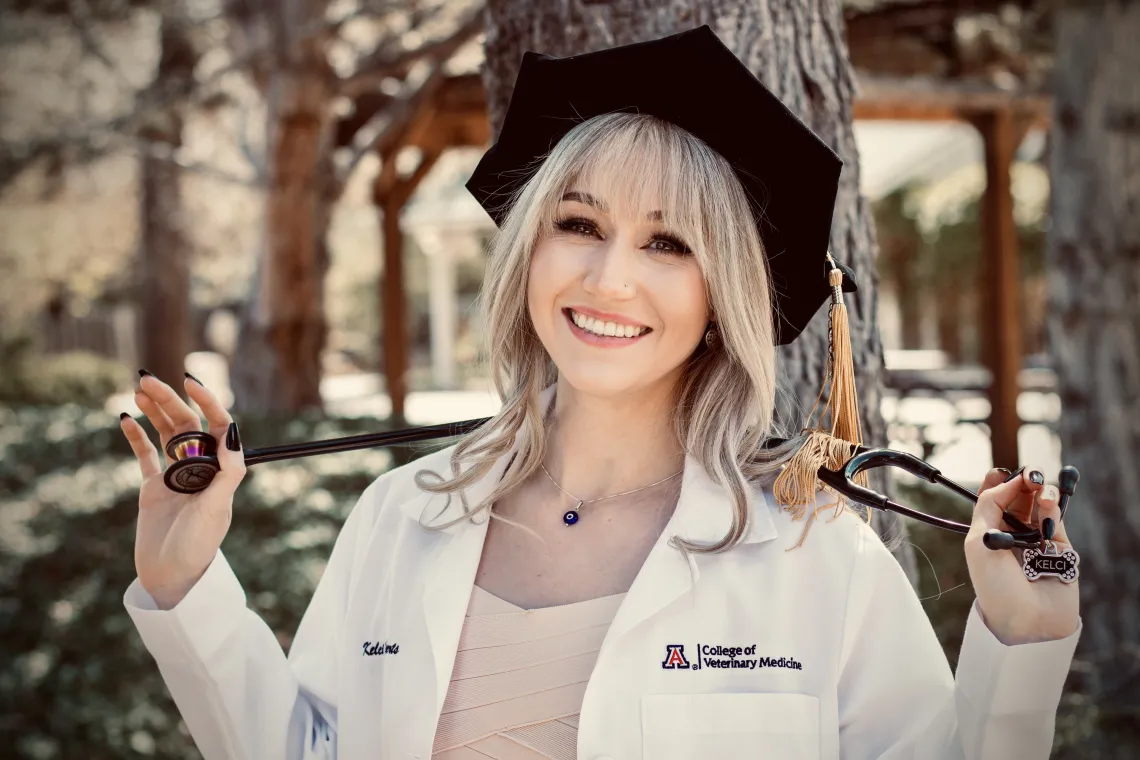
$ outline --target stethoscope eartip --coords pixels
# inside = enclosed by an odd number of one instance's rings
[[[983,536],[983,544],[988,548],[992,550],[1001,550],[1014,548],[1015,538],[1007,532],[996,529],[989,529]]]

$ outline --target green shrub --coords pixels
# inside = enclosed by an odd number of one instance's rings
[[[112,394],[130,385],[132,379],[129,370],[120,363],[90,352],[80,351],[44,355],[35,352],[33,340],[28,336],[6,340],[0,347],[0,403],[16,405],[51,406],[66,404],[76,404],[90,408],[101,408]]]
[[[114,416],[77,409],[0,408],[0,500],[4,503],[0,550],[0,741],[5,757],[97,760],[141,756],[186,760],[199,758],[155,665],[143,647],[122,604],[122,594],[134,577],[133,550],[139,471]],[[392,458],[387,451],[372,450],[260,465],[251,469],[236,497],[233,523],[223,547],[254,608],[287,646],[311,595],[342,521],[367,485],[390,466]],[[376,431],[386,427],[372,418],[324,420],[313,416],[279,421],[242,420],[242,438],[251,447]]]

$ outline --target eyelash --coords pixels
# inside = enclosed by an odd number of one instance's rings
[[[573,234],[586,235],[584,234],[598,235],[597,224],[587,219],[579,217],[571,217],[555,222],[555,227],[561,231]],[[673,246],[675,250],[671,251],[655,249],[655,252],[677,255],[686,255],[691,253],[689,247],[676,237],[665,233],[660,233],[653,236],[654,241],[660,240],[668,243]],[[580,226],[590,227],[591,232],[587,233],[574,229]]]

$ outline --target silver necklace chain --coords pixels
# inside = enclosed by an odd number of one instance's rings
[[[583,506],[607,499],[630,494],[653,487],[678,476],[683,472],[683,468],[677,472],[652,484],[627,491],[613,494],[589,500],[582,500],[567,491],[552,477],[541,461],[540,467],[554,485],[561,491],[575,501],[575,505],[563,515],[563,523],[570,526],[578,522],[578,512]]]

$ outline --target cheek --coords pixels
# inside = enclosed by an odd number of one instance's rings
[[[529,269],[527,287],[527,303],[533,320],[537,325],[547,319],[546,312],[550,311],[555,296],[567,276],[557,264],[566,257],[559,257],[549,244],[539,244],[532,256]]]
[[[677,335],[689,339],[696,340],[702,337],[709,319],[708,310],[708,302],[703,278],[698,268],[694,267],[691,272],[684,272],[684,276],[673,278],[659,292],[658,304],[662,311],[661,315],[666,324],[671,325]]]

